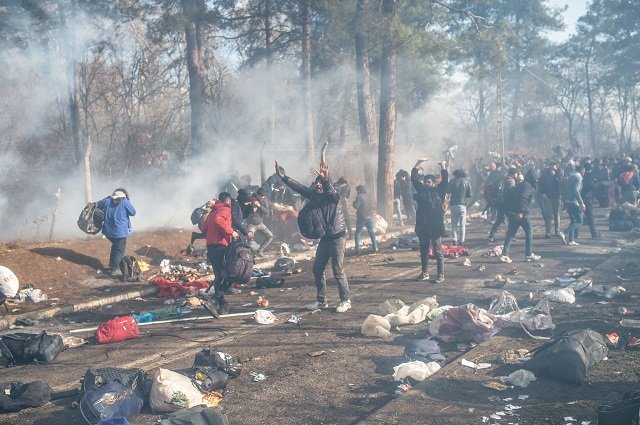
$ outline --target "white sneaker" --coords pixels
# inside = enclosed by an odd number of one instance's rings
[[[500,261],[506,263],[512,263],[512,261],[509,256],[508,256],[503,255],[499,257],[499,259]]]
[[[527,256],[525,257],[527,262],[531,262],[540,260],[541,258],[541,256],[533,253],[529,256]]]
[[[571,246],[579,246],[580,244],[574,241],[571,241],[566,245]]]
[[[340,303],[336,309],[336,312],[339,313],[343,313],[351,309],[351,300],[341,301]]]
[[[305,306],[305,309],[312,311],[324,309],[328,308],[328,304],[326,302],[324,303],[317,301],[314,302]]]

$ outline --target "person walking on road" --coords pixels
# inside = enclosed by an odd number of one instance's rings
[[[357,195],[353,203],[353,206],[356,210],[355,246],[355,254],[359,255],[362,228],[366,228],[370,238],[373,252],[377,252],[378,248],[375,231],[374,218],[375,213],[373,208],[371,199],[364,186],[358,185],[356,188]]]
[[[439,162],[441,177],[440,183],[436,184],[436,176],[432,174],[421,176],[419,166],[427,159],[421,159],[416,162],[411,172],[411,181],[416,191],[415,199],[417,203],[415,231],[419,239],[421,272],[416,280],[421,281],[426,281],[430,279],[428,271],[429,247],[433,248],[437,266],[437,276],[434,283],[444,283],[444,257],[441,240],[445,234],[443,201],[446,194],[448,183],[448,173],[445,162]]]
[[[565,188],[564,204],[570,218],[570,223],[565,232],[559,232],[559,236],[563,243],[570,246],[575,246],[579,245],[575,240],[579,229],[583,222],[584,214],[586,207],[581,195],[584,170],[584,166],[578,165],[569,175]]]
[[[452,232],[453,244],[463,246],[465,242],[466,224],[466,199],[471,198],[471,189],[468,177],[465,171],[461,169],[458,169],[453,172],[454,179],[449,184],[447,191],[450,195],[451,226]]]
[[[104,211],[104,220],[102,230],[103,235],[112,243],[111,248],[108,269],[104,270],[106,274],[111,275],[115,274],[119,267],[121,260],[125,256],[127,237],[131,234],[132,230],[130,218],[136,215],[136,210],[129,198],[128,192],[123,188],[118,188],[109,196],[99,201],[97,207]]]
[[[340,302],[335,312],[342,313],[348,311],[351,307],[348,282],[343,266],[347,232],[345,219],[340,200],[340,193],[333,185],[329,177],[329,170],[328,165],[322,163],[318,172],[318,176],[311,187],[305,186],[286,175],[275,161],[275,167],[276,173],[286,185],[312,203],[320,212],[323,227],[325,231],[317,246],[314,263],[312,268],[317,291],[316,301],[306,307],[310,310],[315,310],[327,308],[326,297],[326,286],[325,267],[331,259],[333,274],[338,286]]]

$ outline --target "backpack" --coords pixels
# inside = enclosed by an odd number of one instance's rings
[[[82,416],[87,423],[91,425],[99,424],[103,420],[115,417],[125,417],[132,416],[139,413],[143,406],[144,400],[133,389],[117,381],[109,381],[104,384],[96,388],[86,391],[80,400],[79,409]]]
[[[254,254],[249,244],[238,240],[233,240],[227,247],[224,254],[224,259],[226,274],[226,278],[235,283],[247,283],[250,279],[252,270],[255,264]]]
[[[194,368],[205,367],[213,368],[223,372],[231,378],[235,378],[239,377],[242,371],[243,365],[238,359],[231,356],[214,348],[209,348],[207,347],[196,353],[193,365]]]
[[[80,229],[84,232],[88,234],[94,235],[100,232],[102,229],[104,218],[104,211],[98,207],[96,202],[88,202],[85,206],[81,212],[79,217],[77,223]]]
[[[633,229],[633,222],[630,213],[626,209],[620,208],[616,208],[611,211],[609,215],[609,231],[629,231]]]
[[[92,391],[109,382],[116,381],[132,389],[139,395],[144,398],[145,393],[144,386],[145,374],[142,369],[136,368],[126,369],[122,368],[106,367],[107,368],[87,369],[81,381],[81,388],[83,392]]]
[[[206,216],[209,212],[210,210],[206,208],[204,207],[206,206],[202,206],[195,208],[191,214],[190,219],[193,225],[197,225],[199,227],[201,223]]]
[[[312,201],[307,203],[299,212],[297,219],[298,226],[301,234],[308,239],[320,239],[326,235],[328,220],[325,219],[322,208],[317,203]]]
[[[132,256],[124,256],[120,262],[119,267],[122,274],[122,282],[134,282],[140,281],[142,273],[138,262],[136,258]]]
[[[564,382],[580,385],[586,383],[586,376],[589,368],[603,359],[607,356],[608,350],[605,339],[602,335],[595,331],[588,329],[570,331],[543,345],[534,351],[532,358],[524,364],[524,368],[531,371],[537,376],[544,376]]]
[[[635,173],[632,171],[627,171],[622,173],[621,173],[618,178],[618,184],[621,186],[628,186],[631,182]]]
[[[61,335],[49,335],[45,330],[38,334],[18,333],[3,335],[0,339],[0,352],[2,355],[0,358],[0,365],[5,367],[17,364],[26,364],[36,362],[51,362],[64,350],[64,344]]]
[[[284,273],[293,272],[296,267],[296,262],[294,258],[288,257],[279,257],[275,262],[272,271],[279,273]]]
[[[161,425],[229,425],[229,420],[219,407],[208,407],[196,406],[190,408],[178,410],[164,417],[159,423]]]
[[[0,413],[18,412],[26,408],[41,407],[48,403],[51,399],[51,389],[49,385],[42,381],[35,381],[25,384],[19,381],[16,381],[0,385]]]
[[[96,331],[96,336],[99,344],[105,344],[119,342],[130,339],[134,339],[139,337],[139,330],[137,322],[131,316],[122,316],[102,323]]]

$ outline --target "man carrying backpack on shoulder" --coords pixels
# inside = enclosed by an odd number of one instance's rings
[[[352,307],[349,295],[348,281],[343,268],[345,244],[347,231],[344,216],[340,201],[340,193],[332,184],[329,178],[328,166],[323,162],[320,166],[320,170],[312,187],[307,187],[285,175],[276,160],[275,165],[276,173],[288,187],[308,200],[318,210],[321,222],[317,224],[323,227],[323,234],[317,247],[313,267],[313,271],[317,292],[317,297],[315,302],[306,307],[310,310],[327,308],[326,298],[326,280],[324,270],[330,259],[334,276],[337,283],[341,302],[335,312],[342,313],[347,311]]]
[[[136,209],[130,201],[128,193],[124,188],[117,188],[112,195],[99,201],[97,207],[104,211],[104,220],[102,229],[102,233],[112,244],[111,248],[108,268],[105,272],[109,275],[113,275],[118,269],[121,261],[125,254],[127,237],[131,234],[131,226],[130,217],[136,215]]]
[[[232,215],[231,210],[232,196],[227,192],[222,192],[213,206],[205,221],[202,223],[201,227],[206,236],[207,248],[207,258],[213,269],[215,277],[213,283],[214,292],[210,300],[205,300],[204,305],[216,319],[222,314],[227,314],[229,311],[229,306],[224,298],[224,294],[232,282],[228,282],[224,277],[225,270],[224,257],[226,248],[232,240],[238,239],[238,233],[232,228]]]

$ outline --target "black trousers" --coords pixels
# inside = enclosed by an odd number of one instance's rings
[[[229,283],[225,277],[224,256],[226,247],[221,245],[207,245],[207,258],[213,269],[215,277],[213,283],[213,285],[215,292],[213,296],[221,303],[224,301],[224,292],[230,287]]]

